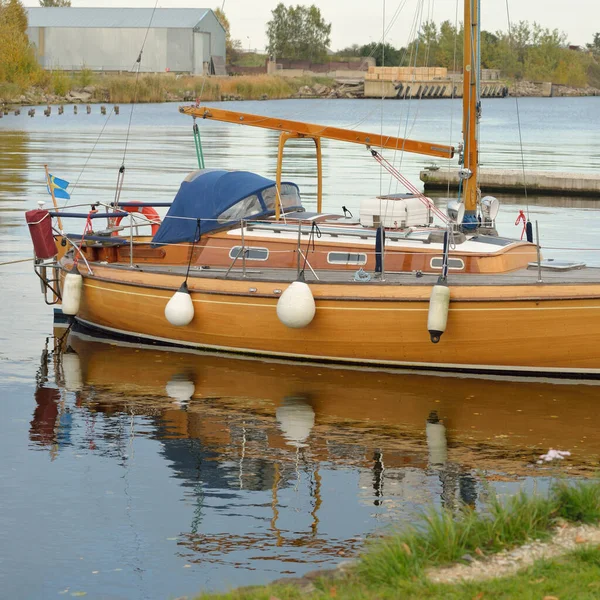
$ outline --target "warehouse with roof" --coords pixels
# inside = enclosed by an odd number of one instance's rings
[[[36,47],[39,62],[46,69],[78,70],[86,68],[96,71],[132,71],[144,44],[140,68],[144,72],[181,72],[197,74],[220,72],[225,66],[225,31],[211,9],[175,8],[115,8],[33,7],[28,9],[28,37]]]

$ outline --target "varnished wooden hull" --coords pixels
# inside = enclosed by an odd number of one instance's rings
[[[318,284],[311,286],[318,307],[313,322],[304,329],[289,329],[279,321],[276,314],[279,284],[266,281],[233,280],[203,277],[190,279],[189,285],[195,309],[194,319],[188,327],[173,327],[164,316],[165,305],[181,282],[181,276],[124,270],[97,265],[92,276],[84,276],[82,304],[77,318],[87,325],[122,335],[192,347],[305,360],[463,371],[546,373],[558,376],[600,377],[600,284],[560,285],[453,286],[447,330],[439,344],[431,344],[427,330],[430,287],[422,285],[385,286],[359,286],[351,284]]]

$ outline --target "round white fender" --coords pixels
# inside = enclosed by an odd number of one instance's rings
[[[449,307],[450,295],[450,290],[447,285],[437,284],[433,286],[430,298],[430,302],[428,316],[428,323],[427,327],[430,334],[431,342],[438,343],[442,335],[446,329]]]
[[[305,327],[311,323],[315,315],[316,309],[315,301],[309,286],[305,282],[294,281],[281,295],[277,303],[277,315],[280,321],[289,328],[301,328]]]
[[[62,295],[62,310],[63,314],[70,316],[76,315],[80,307],[83,279],[79,273],[69,272],[65,277],[63,284]]]
[[[170,323],[175,326],[186,326],[191,322],[194,316],[194,308],[190,293],[186,283],[184,282],[176,293],[170,299],[165,308],[165,316]]]
[[[289,444],[299,448],[306,446],[306,442],[315,423],[315,414],[313,409],[303,398],[285,398],[281,406],[276,409],[276,417],[283,435]]]

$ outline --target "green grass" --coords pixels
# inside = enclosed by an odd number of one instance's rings
[[[596,523],[600,522],[600,482],[587,483],[585,482],[579,482],[574,485],[570,485],[564,482],[559,482],[553,487],[553,492],[558,512],[558,516],[568,521],[586,523]]]
[[[421,576],[427,567],[455,562],[466,554],[474,556],[493,553],[505,548],[514,546],[531,539],[547,537],[555,521],[556,509],[553,499],[537,496],[529,497],[522,491],[503,503],[494,496],[487,506],[487,514],[479,514],[466,506],[456,519],[449,511],[428,511],[417,524],[393,535],[388,535],[368,546],[357,567],[357,571],[363,580],[376,585],[399,581]]]
[[[487,555],[522,544],[528,540],[549,538],[553,527],[562,521],[577,523],[600,523],[600,481],[571,484],[560,480],[552,486],[548,495],[527,495],[522,491],[503,502],[493,495],[481,513],[465,506],[456,517],[448,511],[428,510],[413,526],[382,536],[369,544],[353,569],[345,576],[334,580],[324,579],[316,582],[317,590],[309,595],[292,586],[270,586],[236,591],[223,595],[203,595],[199,598],[242,599],[262,599],[329,598],[334,596],[346,599],[395,598],[542,598],[547,595],[567,598],[600,598],[600,562],[600,548],[585,547],[552,562],[541,561],[513,577],[486,582],[455,585],[431,584],[425,577],[426,569],[459,561],[466,553],[474,557]]]
[[[274,600],[288,600],[305,599],[322,600],[334,597],[346,600],[380,600],[397,599],[418,600],[422,599],[465,600],[541,600],[549,595],[561,599],[596,600],[600,597],[600,548],[582,548],[553,560],[542,560],[512,576],[475,583],[447,584],[432,584],[421,578],[396,582],[392,585],[382,585],[374,587],[354,575],[337,581],[325,580],[316,582],[316,590],[309,595],[292,586],[271,586],[243,589],[219,595],[200,595],[197,600]]]

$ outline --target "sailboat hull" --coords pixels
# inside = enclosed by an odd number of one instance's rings
[[[600,377],[600,284],[560,285],[485,285],[452,287],[447,329],[439,344],[432,344],[427,329],[430,285],[362,286],[354,283],[326,283],[310,284],[316,303],[316,316],[306,328],[290,329],[278,320],[276,309],[281,282],[205,277],[190,278],[189,285],[196,316],[186,327],[173,327],[164,316],[165,305],[181,283],[181,276],[116,269],[99,266],[94,268],[94,276],[85,276],[80,309],[76,319],[85,325],[126,337],[190,347],[221,351],[313,361],[471,372],[515,372],[575,377]]]

